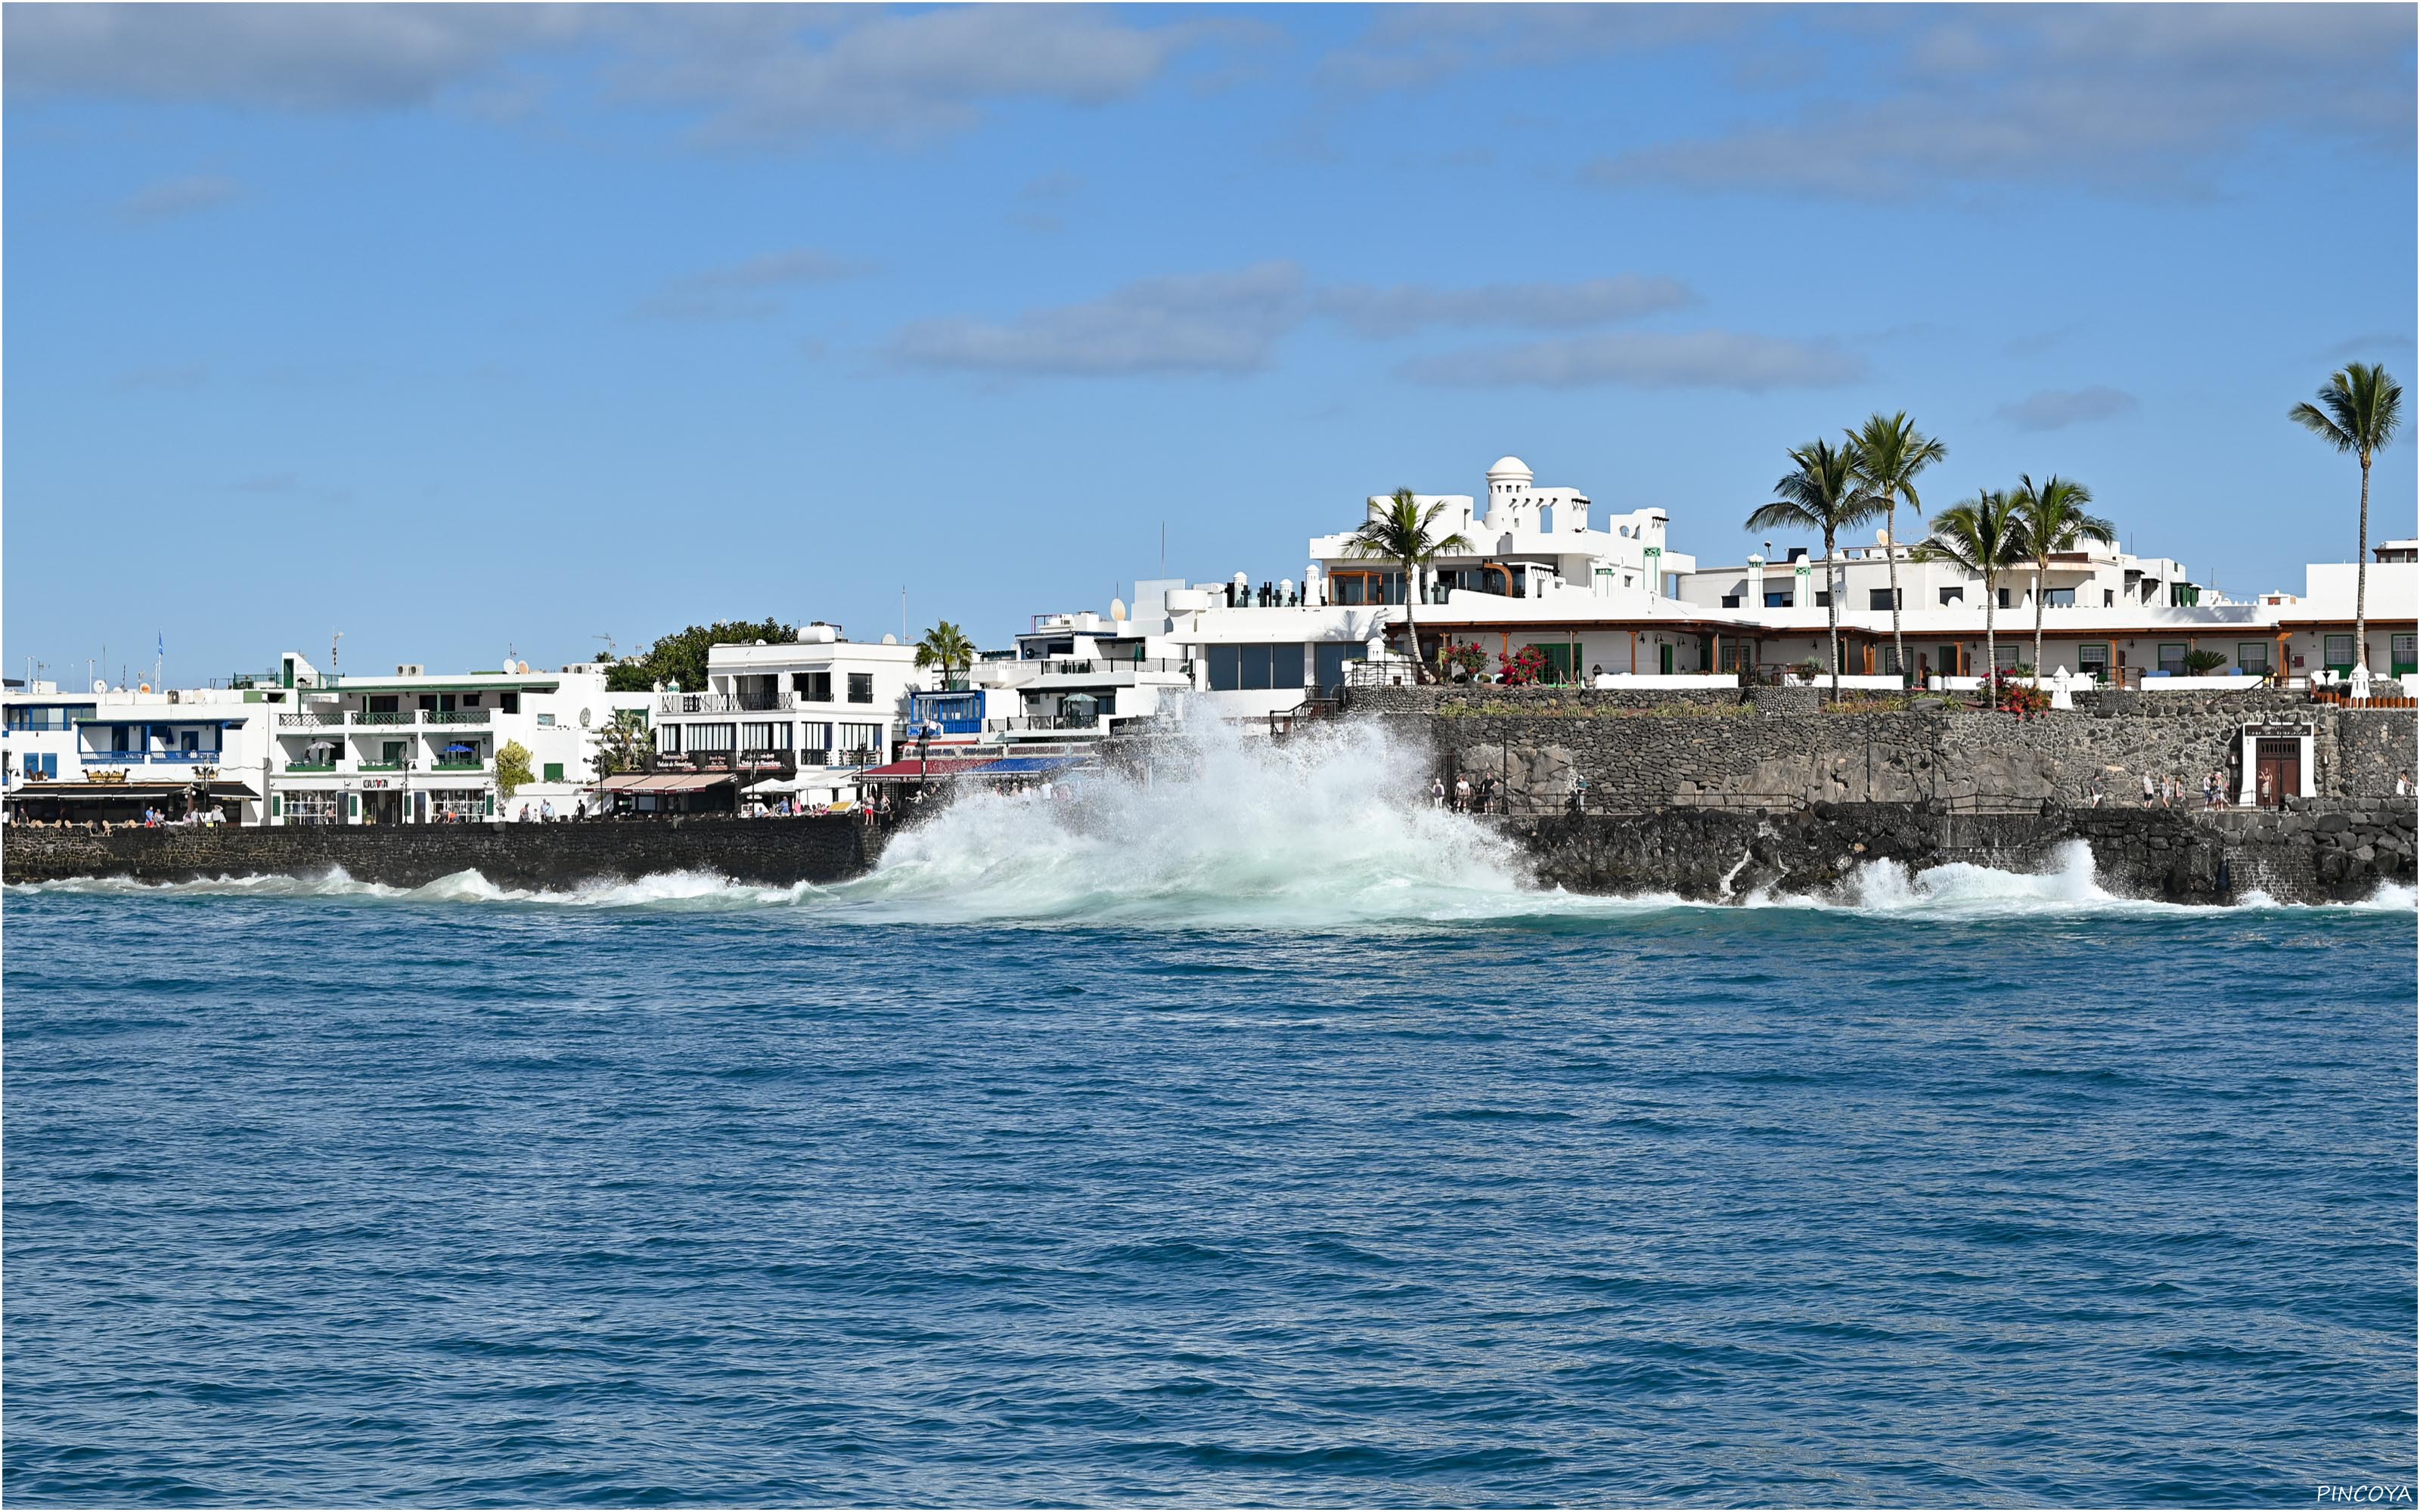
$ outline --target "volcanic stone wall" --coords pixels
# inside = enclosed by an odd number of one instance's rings
[[[879,854],[882,833],[846,816],[761,819],[667,819],[547,824],[122,828],[109,832],[9,825],[0,832],[0,872],[11,884],[100,875],[162,882],[257,875],[319,876],[339,869],[354,880],[413,887],[470,869],[500,887],[551,889],[685,871],[703,872],[747,883],[778,886],[841,881],[862,872]]]
[[[1650,812],[1569,813],[1494,820],[1523,843],[1540,882],[1589,893],[1670,892],[1695,900],[1726,901],[1761,892],[1820,894],[1844,891],[1863,863],[1890,859],[1916,871],[1958,860],[2024,872],[2050,870],[2066,843],[2082,841],[2091,852],[2097,884],[2112,893],[2184,903],[2225,903],[2258,891],[2281,902],[2350,902],[2371,898],[2381,884],[2415,885],[2415,810],[2412,803],[2388,801],[2321,812],[2055,808],[2046,812],[1947,813],[1919,805],[1820,804],[1792,811],[1681,807]]]
[[[1717,698],[1491,687],[1355,690],[1350,712],[1381,719],[1432,747],[1443,775],[1501,779],[1514,811],[1568,809],[1585,778],[1588,808],[1642,809],[1682,804],[1915,803],[1962,808],[2089,804],[2097,787],[2108,804],[2138,803],[2141,777],[2182,777],[2197,804],[2205,773],[2226,772],[2230,795],[2240,788],[2241,736],[2246,723],[2278,721],[2314,726],[2314,789],[2323,800],[2391,796],[2397,773],[2414,769],[2415,718],[2412,711],[2347,709],[2265,691],[2219,697],[2124,694],[2079,698],[2079,707],[2020,720],[2009,715],[1946,706],[1898,711],[1775,710],[1769,689],[1752,702],[1734,694]]]

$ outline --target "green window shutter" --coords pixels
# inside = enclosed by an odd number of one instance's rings
[[[564,780],[564,764],[559,763],[545,764],[543,770],[543,780],[550,782],[560,782]]]
[[[272,817],[282,816],[282,795],[272,795],[271,800],[271,812]]]

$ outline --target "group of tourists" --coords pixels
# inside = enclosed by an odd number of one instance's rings
[[[558,817],[550,799],[541,799],[534,814],[531,804],[524,802],[521,806],[518,818],[520,823],[537,822],[542,823],[555,822]],[[584,797],[578,801],[573,814],[563,817],[583,820],[587,817],[587,807]]]
[[[1455,812],[1506,812],[1506,787],[1498,778],[1483,778],[1475,786],[1467,775],[1458,775],[1450,792],[1442,777],[1432,779],[1432,807],[1442,810],[1450,807]]]

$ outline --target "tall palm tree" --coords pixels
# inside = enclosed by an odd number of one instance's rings
[[[1923,509],[1915,481],[1916,474],[1946,457],[1946,446],[1939,440],[1919,434],[1902,410],[1887,418],[1876,412],[1863,426],[1845,433],[1859,453],[1858,479],[1867,491],[1879,495],[1889,538],[1886,548],[1894,645],[1902,677],[1910,673],[1901,629],[1900,594],[1896,568],[1899,551],[1895,514],[1897,498],[1904,495],[1920,520]]]
[[[1839,533],[1874,518],[1882,510],[1882,500],[1860,485],[1861,449],[1853,438],[1838,448],[1820,439],[1790,452],[1794,471],[1782,476],[1773,487],[1777,499],[1753,512],[1745,524],[1746,530],[1805,530],[1821,533],[1823,544],[1833,699],[1838,700],[1840,660],[1836,540]]]
[[[2381,365],[2354,363],[2335,373],[2317,395],[2318,403],[2302,402],[2289,409],[2289,417],[2340,451],[2357,455],[2362,473],[2359,536],[2356,567],[2355,669],[2366,671],[2366,579],[2369,484],[2373,456],[2390,443],[2399,425],[2402,390]]]
[[[2086,486],[2053,474],[2038,486],[2024,474],[2012,498],[2033,561],[2035,615],[2033,669],[2035,689],[2040,688],[2043,651],[2044,579],[2052,554],[2078,550],[2086,541],[2115,544],[2115,523],[2086,512],[2093,497]]]
[[[1986,614],[1986,673],[1996,676],[1995,606],[1998,575],[2023,563],[2030,553],[2021,517],[2013,500],[2005,492],[1986,490],[1935,516],[1930,523],[1930,534],[1912,553],[1917,561],[1945,561],[1982,579]]]
[[[1410,488],[1397,488],[1384,510],[1364,522],[1346,544],[1346,556],[1398,563],[1404,573],[1406,644],[1417,681],[1426,682],[1429,675],[1419,650],[1413,611],[1423,572],[1438,555],[1472,550],[1472,543],[1459,532],[1438,538],[1430,532],[1446,504],[1441,501],[1422,511]]]
[[[916,650],[915,664],[918,668],[939,667],[942,685],[946,687],[953,668],[970,667],[977,651],[961,628],[947,621],[941,621],[920,640]]]

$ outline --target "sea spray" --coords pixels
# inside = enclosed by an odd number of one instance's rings
[[[1199,720],[1135,769],[1093,775],[1075,802],[1027,793],[970,795],[895,838],[873,875],[832,890],[833,902],[853,911],[908,918],[1292,927],[1430,922],[1536,911],[1548,897],[1528,885],[1518,850],[1477,820],[1434,804],[1426,761],[1379,727],[1360,721],[1311,727],[1282,742],[1241,735],[1214,721]]]

